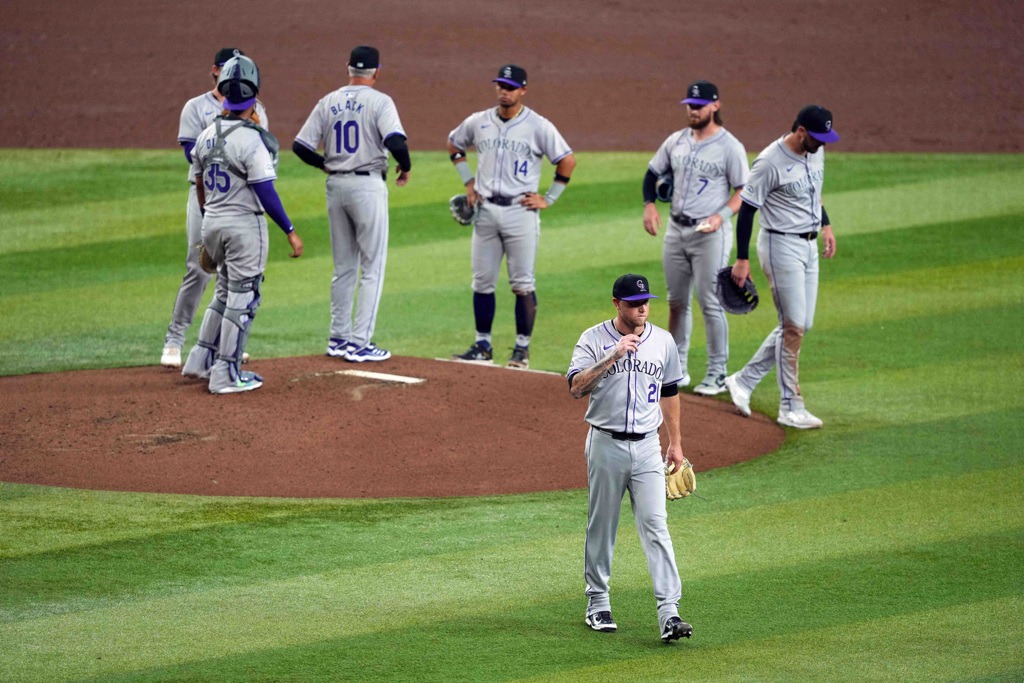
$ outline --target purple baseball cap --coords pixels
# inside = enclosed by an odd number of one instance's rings
[[[612,293],[613,298],[626,301],[634,301],[650,299],[658,297],[650,293],[648,279],[641,275],[629,273],[619,277],[614,283]]]
[[[498,76],[492,82],[505,84],[518,89],[526,86],[527,82],[527,73],[525,69],[514,64],[506,64],[499,69]]]
[[[233,102],[226,98],[223,103],[224,108],[230,111],[245,111],[256,103],[256,97],[254,97],[237,102]]]
[[[707,81],[698,81],[691,84],[687,90],[688,96],[679,103],[686,104],[694,104],[702,106],[718,101],[719,97],[717,87],[713,84]]]
[[[798,126],[803,126],[811,137],[823,143],[830,143],[838,141],[840,137],[832,128],[832,112],[818,105],[808,105],[799,112],[792,128],[795,133]]]

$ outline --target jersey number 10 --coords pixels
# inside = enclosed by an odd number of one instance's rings
[[[333,127],[335,132],[336,142],[336,153],[341,154],[343,149],[350,154],[354,153],[358,150],[359,142],[359,130],[358,121],[351,120],[344,123],[337,121]]]

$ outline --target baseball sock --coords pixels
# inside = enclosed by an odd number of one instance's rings
[[[496,298],[494,293],[484,294],[474,292],[473,299],[473,304],[477,337],[477,341],[486,341],[490,347],[491,332],[496,309]]]
[[[517,337],[517,345],[524,346],[528,346],[535,320],[537,307],[537,299],[535,291],[529,294],[516,296],[515,313]]]

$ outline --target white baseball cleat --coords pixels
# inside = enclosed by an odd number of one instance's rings
[[[172,347],[168,346],[163,349],[160,363],[162,367],[169,368],[180,368],[181,364],[181,349],[178,347]]]
[[[787,426],[800,429],[815,429],[823,426],[823,421],[811,414],[805,408],[792,411],[788,411],[780,413],[777,420],[778,423]]]
[[[679,387],[688,387],[691,382],[691,378],[688,372],[684,372],[683,376],[679,383]]]
[[[724,382],[725,374],[709,375],[699,384],[693,389],[693,393],[706,396],[713,396],[725,392],[726,388]]]
[[[732,401],[739,411],[745,416],[749,417],[751,414],[750,404],[751,392],[746,390],[739,384],[735,374],[724,378],[723,382],[730,395]]]

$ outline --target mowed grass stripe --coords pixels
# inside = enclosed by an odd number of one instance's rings
[[[425,653],[440,631],[450,646],[432,658],[442,666],[433,673],[458,670],[475,679],[488,673],[484,666],[513,667],[515,660],[473,658],[477,639],[501,636],[539,664],[588,665],[610,654],[572,651],[563,641],[599,638],[571,617],[573,602],[562,597],[566,588],[545,583],[525,601],[509,594],[502,576],[488,587],[477,574],[497,558],[486,555],[474,563],[436,562],[429,596],[416,584],[425,572],[419,566],[382,598],[362,592],[360,582],[303,579],[302,584],[253,586],[251,590],[201,594],[202,609],[192,610],[191,599],[170,604],[157,600],[133,606],[132,615],[138,631],[128,633],[114,611],[66,616],[54,627],[36,620],[18,625],[20,630],[36,627],[36,637],[47,639],[30,648],[45,661],[55,637],[72,641],[61,652],[85,668],[78,675],[106,672],[111,652],[131,652],[114,666],[134,669],[189,663],[194,670],[231,672],[246,665],[266,672],[283,671],[315,652],[322,665],[326,657],[344,670],[361,671],[364,662],[402,672],[408,665],[409,651]],[[1012,575],[1024,549],[1024,533],[960,537],[956,540],[848,555],[811,563],[689,581],[684,611],[695,624],[702,625],[694,650],[762,641],[764,633],[788,634],[812,647],[817,630],[847,626],[870,630],[873,620],[897,621],[923,611],[953,607],[963,609],[978,601],[1020,597],[1021,588]],[[613,644],[638,653],[658,645],[649,588],[619,590],[616,605],[621,630]],[[380,649],[381,637],[402,644],[402,648]],[[167,617],[175,608],[186,611],[176,621]],[[148,671],[144,675],[159,678],[174,672]],[[657,658],[673,657],[671,649],[662,649]],[[140,640],[152,648],[139,651]],[[203,643],[199,660],[196,639]],[[823,674],[820,660],[814,670]]]
[[[583,666],[550,674],[516,679],[528,683],[633,679],[638,671],[649,672],[643,680],[679,681],[684,669],[687,676],[700,676],[702,680],[731,683],[808,680],[848,681],[1019,681],[1024,670],[1024,655],[1017,644],[1024,635],[1024,622],[1017,618],[1024,606],[1024,600],[1019,595],[936,609],[931,609],[890,618],[868,619],[838,626],[772,636],[768,625],[752,622],[751,629],[765,637],[737,645],[703,647],[695,640],[684,653],[673,648],[673,657],[685,657],[685,667],[679,663],[666,666],[657,650],[603,664]],[[899,643],[899,652],[886,656],[886,644]],[[998,656],[979,660],[978,652],[993,652]]]
[[[27,623],[30,614],[85,610],[118,613],[122,606],[105,604],[123,597],[127,605],[150,601],[148,591],[155,591],[152,601],[179,600],[193,593],[246,596],[256,588],[247,582],[233,586],[230,575],[246,576],[246,565],[260,566],[261,584],[278,599],[287,602],[301,597],[309,583],[360,585],[359,595],[386,602],[393,589],[380,576],[393,576],[411,584],[417,575],[423,578],[422,594],[428,599],[453,576],[474,575],[481,568],[479,556],[504,557],[502,568],[487,573],[486,584],[496,591],[521,579],[512,568],[528,565],[543,586],[579,580],[564,571],[578,553],[584,525],[582,492],[577,502],[559,516],[576,520],[571,531],[560,532],[550,527],[556,516],[539,516],[524,506],[514,519],[521,528],[547,523],[542,540],[532,533],[511,537],[497,530],[483,534],[478,519],[441,524],[436,519],[425,532],[406,534],[406,543],[393,551],[377,549],[373,539],[389,533],[388,527],[360,530],[322,518],[285,520],[188,531],[59,551],[5,562],[4,579],[21,597],[21,605],[8,596],[2,601],[4,620]],[[778,569],[782,566],[821,561],[841,553],[856,554],[899,549],[908,544],[943,542],[960,537],[1017,530],[1024,526],[1024,514],[1011,503],[1024,491],[1020,467],[903,483],[721,513],[690,527],[686,508],[674,505],[669,524],[683,538],[678,553],[690,580],[703,580],[729,573]],[[625,532],[619,546],[617,588],[643,588],[647,583],[646,566],[634,533]],[[342,570],[301,553],[305,543],[318,542],[325,553],[347,557]],[[432,540],[440,535],[454,539],[475,538],[471,558],[452,548],[459,540],[438,544]],[[285,560],[261,563],[265,547],[288,545]],[[937,522],[947,505],[974,512],[951,521]],[[60,571],[64,565],[98,567],[89,577]],[[103,565],[112,559],[129,577],[103,574]],[[260,547],[246,548],[244,542],[263,525]],[[758,525],[763,534],[753,541],[746,537],[751,524]],[[1001,504],[978,506],[978,500],[1006,501]],[[424,567],[436,565],[446,567],[435,574]],[[458,591],[468,600],[467,588],[459,584]],[[447,568],[464,562],[464,571]],[[149,564],[161,557],[160,567]]]

